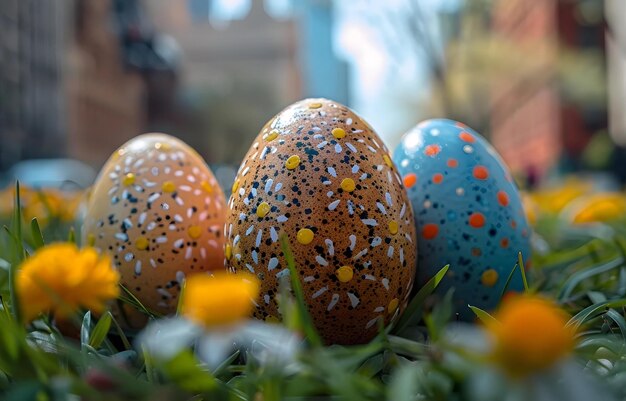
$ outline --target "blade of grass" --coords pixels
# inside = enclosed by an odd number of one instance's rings
[[[159,313],[153,311],[144,306],[140,300],[128,289],[124,285],[120,284],[122,291],[129,297],[121,296],[120,295],[119,299],[126,303],[127,303],[139,310],[141,312],[151,317],[155,318],[162,317]]]
[[[125,333],[121,326],[113,316],[111,314],[111,320],[114,325],[122,343],[124,346],[125,350],[128,350],[133,349],[132,346]]]
[[[32,238],[33,240],[33,245],[34,249],[38,249],[44,246],[45,245],[42,233],[36,217],[31,220],[30,226]]]
[[[10,231],[10,235],[13,239],[14,245],[14,256],[9,271],[9,288],[11,303],[11,307],[13,315],[17,322],[21,322],[20,310],[18,302],[18,297],[16,287],[16,277],[19,266],[24,259],[25,255],[22,239],[22,220],[21,209],[20,190],[19,181],[17,181],[15,189],[14,208],[12,219],[12,226]]]
[[[84,314],[83,318],[82,323],[80,327],[80,334],[81,348],[84,348],[84,345],[88,345],[91,332],[91,313],[92,312],[88,311]]]
[[[591,305],[584,309],[579,312],[568,321],[567,326],[574,327],[572,328],[577,329],[583,324],[591,318],[596,317],[601,311],[606,310],[610,308],[618,308],[626,306],[626,299],[620,299],[618,300],[609,301]]]
[[[74,227],[70,227],[70,229],[68,235],[68,242],[75,244],[77,244],[76,240],[76,236],[75,232]]]
[[[623,343],[626,339],[626,321],[623,316],[613,309],[609,309],[605,314],[605,318],[613,320],[619,329],[620,333],[620,337],[622,338]]]
[[[568,279],[564,283],[560,292],[557,298],[562,301],[568,299],[574,290],[581,282],[594,276],[600,274],[616,269],[624,264],[624,258],[618,257],[608,262],[600,265],[596,265],[580,271],[574,274]]]
[[[106,338],[111,326],[112,317],[111,312],[107,311],[99,318],[98,322],[94,327],[89,337],[89,345],[94,348],[98,349]]]
[[[290,275],[290,280],[294,294],[301,317],[305,334],[312,346],[318,347],[322,345],[322,342],[314,326],[304,299],[304,295],[298,272],[296,268],[294,257],[289,246],[287,236],[284,234],[280,236],[281,247],[286,260]]]
[[[186,288],[186,279],[184,279],[182,283],[179,283],[180,287],[180,292],[178,296],[179,296],[177,304],[176,312],[176,316],[180,316],[182,314],[183,302],[185,292]]]
[[[525,270],[525,266],[523,260],[522,251],[518,252],[518,264],[521,274],[525,292],[528,292],[529,288],[526,276]]]
[[[500,294],[500,300],[502,300],[504,296],[507,291],[514,274],[518,266],[518,264],[516,263],[510,272],[504,285]]]
[[[477,317],[483,324],[488,325],[495,323],[497,323],[497,320],[490,314],[482,309],[471,305],[467,305],[474,313]]]
[[[412,324],[417,324],[421,316],[421,311],[424,302],[427,297],[434,292],[448,271],[450,265],[446,265],[435,274],[417,293],[410,302],[392,332],[396,334],[405,329]]]
[[[158,383],[158,376],[156,371],[154,367],[154,363],[150,354],[146,350],[145,346],[142,346],[142,350],[143,358],[146,374],[147,382],[153,384]]]
[[[237,350],[234,352],[226,359],[211,373],[216,377],[226,372],[228,368],[232,363],[236,361],[240,354],[240,350]]]

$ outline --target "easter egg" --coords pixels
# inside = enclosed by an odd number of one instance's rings
[[[281,111],[263,127],[244,159],[234,182],[228,206],[225,234],[227,238],[226,263],[232,271],[249,271],[261,279],[261,296],[254,315],[259,319],[272,320],[280,317],[276,302],[281,276],[290,274],[279,238],[284,235],[294,256],[305,298],[314,323],[326,343],[354,344],[367,342],[377,334],[379,322],[385,325],[392,323],[404,308],[412,286],[416,262],[415,230],[411,206],[402,187],[401,179],[382,141],[367,123],[347,107],[327,99],[306,99],[298,102]]]
[[[82,242],[110,254],[121,275],[121,282],[147,309],[166,315],[175,312],[182,281],[188,275],[215,269],[223,269],[223,255],[224,239],[222,232],[225,219],[225,197],[214,176],[201,157],[191,148],[180,140],[166,134],[145,134],[128,141],[113,154],[103,167],[93,187],[86,207],[82,231]],[[146,322],[132,307],[123,309],[129,327],[138,327]]]
[[[494,149],[482,136],[462,123],[445,119],[434,119],[422,122],[404,136],[395,151],[393,159],[397,164],[414,210],[417,231],[418,263],[417,282],[422,285],[446,265],[450,265],[449,271],[437,289],[438,294],[444,294],[451,288],[455,289],[453,298],[456,310],[462,319],[471,320],[475,317],[468,304],[490,311],[498,305],[507,280],[517,261],[519,251],[527,262],[530,256],[530,232],[518,190],[506,166]],[[517,270],[506,290],[517,291],[524,289],[521,274]]]

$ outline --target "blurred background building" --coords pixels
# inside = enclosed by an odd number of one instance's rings
[[[612,168],[617,177],[626,181],[626,168],[619,163],[626,141],[626,114],[622,110],[626,93],[626,8],[621,0],[396,0],[387,2],[360,0],[3,0],[0,4],[0,173],[22,160],[65,157],[81,160],[97,170],[114,149],[140,132],[161,131],[176,135],[198,150],[213,165],[225,166],[224,181],[239,163],[254,136],[269,118],[293,101],[310,96],[325,96],[347,104],[366,117],[392,149],[405,131],[426,117],[448,117],[463,121],[489,137],[513,169],[532,183],[556,172]]]
[[[62,2],[51,0],[34,1],[30,0],[2,0],[0,6],[0,172],[22,159],[44,157],[53,157],[65,154],[67,121],[66,98],[63,85],[64,61],[67,40],[65,28],[67,20],[67,14]]]
[[[494,31],[509,40],[520,49],[531,48],[536,44],[548,44],[544,56],[553,59],[550,63],[541,63],[533,74],[518,76],[514,79],[503,81],[494,91],[491,117],[492,141],[513,169],[530,171],[542,174],[559,163],[570,169],[581,167],[583,153],[596,132],[606,131],[608,121],[606,91],[602,91],[599,98],[577,99],[574,91],[559,74],[561,69],[572,68],[568,65],[560,65],[556,60],[567,63],[567,58],[576,55],[591,58],[593,76],[586,75],[582,70],[578,80],[591,79],[594,85],[605,85],[606,80],[598,79],[606,72],[605,27],[601,0],[594,3],[594,9],[584,10],[589,5],[579,2],[551,0],[539,0],[531,3],[523,0],[511,0],[499,3],[494,12]],[[534,56],[531,49],[527,56]]]

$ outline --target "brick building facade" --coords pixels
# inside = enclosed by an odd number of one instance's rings
[[[558,84],[559,64],[555,62],[528,80],[514,80],[500,83],[493,93],[493,109],[491,117],[492,141],[513,170],[538,172],[540,176],[558,164],[567,164],[568,168],[576,168],[578,159],[593,134],[606,128],[608,123],[606,106],[585,107],[568,99]],[[563,50],[578,50],[595,49],[601,55],[596,61],[603,64],[605,59],[604,28],[603,20],[595,24],[582,23],[578,14],[576,2],[557,0],[510,0],[498,2],[494,11],[493,28],[496,33],[521,46],[537,43],[544,44],[555,61],[560,57]]]

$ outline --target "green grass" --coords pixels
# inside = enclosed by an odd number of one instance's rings
[[[286,366],[266,364],[254,357],[251,349],[234,350],[217,368],[211,368],[202,362],[192,346],[169,358],[157,358],[145,349],[138,349],[109,312],[96,319],[88,310],[76,317],[77,338],[64,336],[49,318],[26,325],[21,324],[14,281],[21,260],[45,244],[67,239],[72,230],[71,224],[42,228],[37,221],[24,222],[20,212],[20,199],[17,195],[15,213],[6,221],[0,239],[0,400],[65,400],[71,394],[93,400],[381,400],[498,400],[519,393],[522,400],[531,386],[507,380],[480,351],[451,340],[451,292],[431,308],[429,297],[446,276],[447,266],[417,292],[394,327],[382,328],[380,334],[368,344],[353,346],[323,346],[307,311],[296,265],[286,238],[280,238],[290,274],[282,284],[280,299],[283,322],[290,329],[303,334],[302,345],[294,363]],[[574,355],[575,365],[584,366],[605,391],[615,394],[617,399],[626,399],[626,268],[626,234],[617,221],[610,237],[596,237],[560,226],[537,227],[553,249],[536,255],[533,268],[523,278],[525,288],[553,299],[573,317],[568,324],[579,329],[578,340]],[[130,292],[124,292],[121,299],[156,319]],[[485,311],[472,308],[481,320],[494,319]],[[521,257],[510,274],[523,273]],[[560,381],[545,378],[556,390],[561,386]],[[469,335],[481,339],[480,329],[474,328]],[[481,381],[489,385],[480,387]]]

